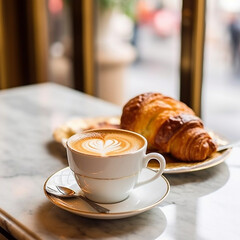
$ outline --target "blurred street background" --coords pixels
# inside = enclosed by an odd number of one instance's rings
[[[123,75],[124,89],[121,95],[122,105],[131,98],[143,92],[156,91],[175,98],[179,100],[179,75],[180,53],[181,9],[181,0],[160,1],[154,0],[143,1],[139,0],[134,7],[134,16],[125,12],[116,12],[110,22],[111,28],[125,43],[129,44],[135,53],[129,57],[128,64]],[[240,1],[228,0],[208,0],[206,10],[206,26],[204,60],[204,70],[202,94],[202,118],[206,126],[232,141],[240,139],[240,35]],[[71,58],[71,40],[68,36],[70,31],[68,27],[68,11],[65,5],[67,3],[60,0],[48,0],[49,14],[50,32],[52,36],[50,39],[50,55],[49,57],[51,80],[67,86],[71,86],[72,73]],[[117,81],[114,76],[113,74],[112,81]]]

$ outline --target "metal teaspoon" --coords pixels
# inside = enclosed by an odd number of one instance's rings
[[[100,213],[108,213],[110,210],[101,206],[85,197],[79,194],[75,194],[77,193],[73,190],[69,188],[61,186],[56,186],[56,187],[58,191],[50,187],[46,187],[46,191],[49,193],[58,197],[68,198],[73,197],[78,197],[85,201],[86,202],[96,210]],[[62,195],[57,194],[59,191]]]

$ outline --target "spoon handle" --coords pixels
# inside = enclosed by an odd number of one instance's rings
[[[100,213],[108,213],[109,211],[109,209],[103,207],[94,202],[82,195],[73,194],[77,197],[85,201],[86,202],[92,207]],[[64,195],[66,194],[62,189],[60,186],[56,186],[56,187],[59,191],[60,192]]]
[[[240,141],[232,143],[229,144],[223,145],[218,146],[217,151],[222,151],[226,149],[234,147],[240,145]]]
[[[77,197],[78,197],[85,201],[96,210],[100,213],[108,213],[109,211],[110,210],[99,205],[85,197],[81,195],[77,195]]]
[[[54,189],[48,186],[45,188],[47,192],[54,195],[58,197],[65,197],[63,198],[70,197],[77,197],[81,199],[86,202],[97,211],[100,213],[108,213],[110,210],[101,206],[85,197],[85,196],[75,194],[71,195],[66,195],[66,193],[62,191],[60,187],[58,186],[55,187],[59,190],[57,191]],[[61,193],[61,195],[57,194],[60,193]]]

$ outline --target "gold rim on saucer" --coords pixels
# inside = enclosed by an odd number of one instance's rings
[[[54,196],[48,193],[45,189],[49,186],[56,185],[60,184],[72,188],[75,192],[80,192],[81,190],[78,186],[69,167],[60,170],[53,174],[45,181],[44,188],[44,192],[47,198],[55,205],[65,210],[81,216],[89,218],[104,219],[118,219],[133,216],[144,212],[156,206],[165,199],[168,194],[170,190],[170,185],[167,179],[163,175],[154,181],[133,190],[133,191],[127,199],[121,202],[112,204],[101,204],[111,210],[109,213],[100,213],[96,212],[87,205],[82,201],[76,198],[69,199]],[[142,177],[151,177],[152,174],[156,173],[149,169],[143,169]],[[145,194],[141,191],[152,191],[153,194]],[[138,199],[135,198],[140,196],[139,195],[143,196]],[[149,195],[151,195],[152,199],[149,198]],[[141,174],[140,176],[140,182],[141,180]]]

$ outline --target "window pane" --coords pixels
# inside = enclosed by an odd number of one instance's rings
[[[240,2],[224,0],[220,1],[216,0],[208,0],[207,5],[206,31],[205,50],[204,69],[203,102],[203,117],[206,125],[220,134],[232,140],[239,140],[240,132],[240,67],[240,47],[239,43],[240,39]]]
[[[66,86],[73,87],[72,59],[72,38],[70,16],[70,10],[68,1],[58,0],[47,0],[48,23],[49,31],[49,77],[50,81],[58,83]]]
[[[98,74],[98,86],[97,93],[99,97],[113,102],[122,106],[127,100],[141,93],[152,91],[157,91],[179,99],[179,71],[180,49],[180,31],[181,1],[177,0],[167,1],[136,0],[128,1],[110,1],[99,0],[97,28],[98,38],[96,44],[98,52],[97,56]],[[112,5],[113,2],[118,4]]]

